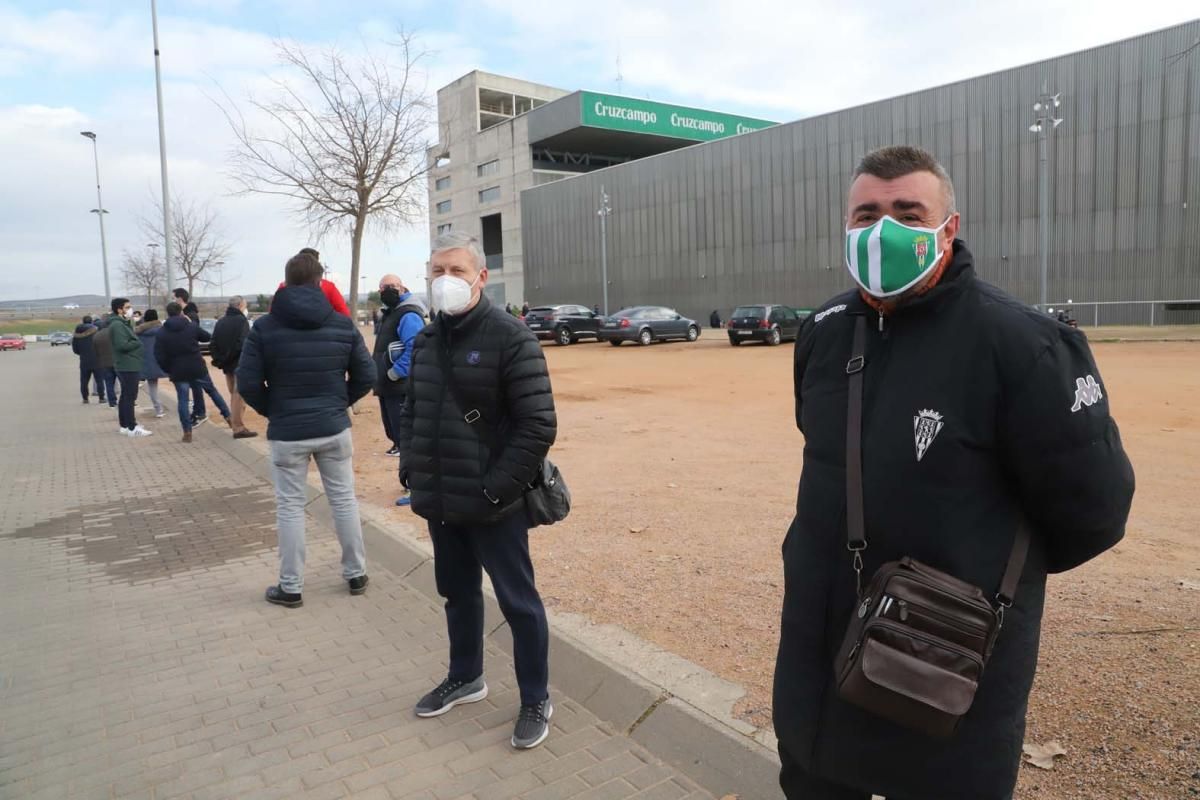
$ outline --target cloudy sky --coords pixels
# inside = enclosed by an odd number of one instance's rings
[[[357,51],[380,48],[399,27],[416,33],[430,56],[424,78],[431,92],[475,67],[557,86],[615,92],[619,56],[625,94],[785,121],[949,82],[1143,33],[1196,17],[1195,0],[1148,0],[1135,6],[1112,0],[1011,0],[1004,2],[819,3],[800,0],[561,0],[551,3],[526,0],[360,0],[348,4],[308,0],[159,0],[170,183],[173,194],[213,204],[230,247],[225,293],[269,291],[278,281],[287,257],[311,238],[283,199],[233,196],[226,170],[232,135],[210,98],[223,90],[238,101],[261,88],[277,69],[273,43],[278,40]],[[137,225],[160,187],[149,3],[142,0],[0,0],[0,236],[5,253],[0,269],[0,301],[102,291],[92,152],[80,130],[98,132],[113,291],[122,289],[118,267],[122,251],[143,249],[148,241]],[[364,246],[364,273],[372,281],[391,270],[419,285],[426,253],[426,228],[388,234],[371,232]],[[349,273],[349,237],[330,237],[319,245],[325,261],[344,276]]]

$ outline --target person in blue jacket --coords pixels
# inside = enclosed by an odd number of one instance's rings
[[[379,284],[380,298],[383,305],[382,318],[373,349],[376,372],[374,394],[379,398],[381,414],[386,434],[392,445],[386,455],[399,458],[396,433],[399,427],[399,418],[405,403],[406,388],[411,364],[413,340],[426,324],[424,307],[409,291],[398,276],[389,274],[382,277]],[[408,506],[411,500],[406,489],[404,493],[396,502],[396,506]]]

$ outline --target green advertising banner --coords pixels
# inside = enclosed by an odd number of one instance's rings
[[[700,141],[710,141],[775,126],[774,122],[617,96],[586,92],[581,92],[582,124],[586,126]]]

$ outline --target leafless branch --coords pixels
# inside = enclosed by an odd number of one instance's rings
[[[194,294],[196,282],[209,286],[213,285],[211,270],[217,262],[223,261],[228,257],[230,250],[221,232],[218,214],[209,206],[176,196],[172,198],[171,208],[173,256],[172,274],[177,274],[186,279],[189,294]],[[140,220],[140,225],[144,233],[155,242],[163,242],[161,202],[155,197],[152,201],[155,213]]]
[[[120,271],[125,288],[132,294],[141,293],[145,295],[147,305],[153,306],[156,298],[166,295],[165,279],[165,263],[154,252],[140,253],[123,250]]]

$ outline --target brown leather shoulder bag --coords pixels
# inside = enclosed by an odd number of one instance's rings
[[[861,446],[866,332],[866,318],[856,319],[851,358],[846,368],[849,377],[847,436],[847,517],[848,545],[857,579],[859,602],[835,661],[835,674],[840,698],[906,728],[941,738],[950,737],[970,707],[1004,619],[1004,610],[1011,605],[1030,545],[1027,526],[1019,525],[1000,588],[991,601],[982,589],[908,557],[882,565],[864,591],[862,587],[862,553],[866,548]]]

